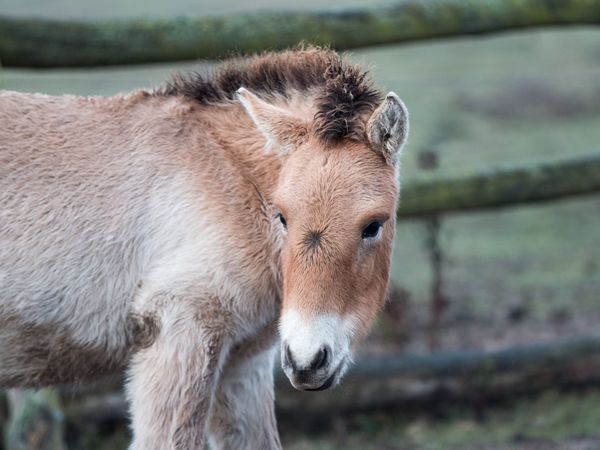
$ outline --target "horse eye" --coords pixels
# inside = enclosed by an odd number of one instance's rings
[[[371,239],[377,237],[383,225],[382,222],[378,221],[373,221],[364,228],[362,234],[362,238],[365,239]]]
[[[284,228],[287,230],[287,223],[285,218],[280,212],[279,214],[278,212],[277,217],[280,221]]]

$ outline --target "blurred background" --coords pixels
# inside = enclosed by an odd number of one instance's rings
[[[381,88],[399,93],[411,113],[411,136],[401,164],[406,208],[398,224],[390,299],[345,382],[333,392],[296,393],[280,378],[277,389],[278,418],[285,449],[600,449],[600,337],[600,167],[600,28],[600,5],[593,1],[462,1],[462,20],[455,22],[451,1],[404,2],[381,0],[366,5],[358,0],[253,1],[160,0],[0,0],[0,89],[53,94],[109,95],[161,84],[175,72],[210,68],[215,61],[207,59],[112,66],[104,60],[99,66],[77,67],[78,49],[63,49],[73,61],[64,63],[55,47],[57,65],[35,62],[35,45],[10,52],[11,19],[26,18],[80,21],[110,25],[112,19],[171,20],[189,26],[187,19],[228,17],[246,24],[274,20],[267,11],[296,11],[299,15],[324,10],[315,19],[319,36],[307,32],[303,39],[350,48],[350,58],[369,67]],[[0,400],[0,422],[4,423],[5,450],[39,448],[35,437],[60,430],[51,449],[126,449],[128,441],[126,414],[118,380],[72,390],[15,393],[19,409],[9,418],[7,399]],[[403,37],[349,44],[321,26],[321,18],[336,17],[369,27],[369,16],[346,12],[359,8],[405,15],[407,20],[427,19],[432,31],[413,27]],[[279,47],[297,38],[275,31],[261,47]],[[14,430],[27,424],[33,410],[43,422],[26,438]],[[15,26],[24,33],[44,28],[45,21],[32,21],[28,27]],[[532,8],[528,19],[509,8]],[[121,35],[123,51],[127,55],[129,36]],[[502,13],[508,11],[501,24],[489,18]],[[581,13],[583,3],[596,14]],[[556,16],[542,10],[555,7]],[[354,31],[359,42],[363,28]]]

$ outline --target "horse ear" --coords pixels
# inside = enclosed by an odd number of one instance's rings
[[[392,165],[397,164],[403,147],[407,139],[409,128],[408,112],[402,100],[394,93],[390,91],[382,103],[373,113],[367,123],[367,135],[370,143],[375,150],[382,153],[388,163]]]
[[[266,138],[268,148],[276,148],[283,153],[288,153],[304,141],[308,134],[308,124],[301,119],[291,114],[287,111],[281,108],[268,103],[262,100],[248,90],[242,87],[237,92],[237,97],[257,128]]]

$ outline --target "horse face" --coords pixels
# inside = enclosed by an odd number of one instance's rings
[[[283,305],[280,323],[282,367],[295,388],[305,390],[322,390],[338,384],[348,365],[355,345],[366,333],[384,302],[388,285],[392,247],[395,230],[395,211],[399,193],[397,160],[407,132],[407,115],[403,103],[392,93],[373,114],[365,125],[367,139],[363,142],[347,140],[333,144],[325,143],[310,131],[310,124],[296,120],[288,113],[264,103],[246,91],[241,91],[241,100],[257,126],[267,135],[267,142],[282,149],[282,167],[274,197],[274,228],[281,247],[281,270],[283,281]]]
[[[318,143],[309,142],[289,156],[283,168],[275,200],[282,242],[281,262],[283,279],[283,306],[280,328],[282,339],[282,362],[284,370],[294,386],[300,389],[324,389],[336,384],[347,367],[354,344],[366,332],[384,301],[388,284],[390,261],[395,225],[395,210],[398,194],[398,186],[394,170],[382,157],[363,145],[350,143],[332,148],[323,149]]]

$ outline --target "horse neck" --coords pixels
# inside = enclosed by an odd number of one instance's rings
[[[259,131],[240,105],[229,104],[221,106],[212,106],[205,109],[202,121],[205,127],[203,132],[208,134],[219,148],[217,152],[222,152],[227,165],[233,169],[231,175],[239,179],[229,185],[239,189],[227,193],[228,200],[245,209],[243,220],[247,221],[245,228],[255,230],[258,236],[254,239],[254,243],[260,242],[261,250],[257,250],[256,255],[264,251],[268,254],[268,273],[272,275],[272,290],[278,298],[281,294],[281,271],[279,263],[279,248],[272,240],[270,220],[274,217],[273,195],[278,183],[282,165],[281,159],[275,151],[269,151],[266,147],[267,142],[263,134]],[[257,237],[263,235],[264,241]],[[271,278],[263,277],[263,281]]]
[[[205,110],[204,114],[209,132],[225,153],[229,161],[233,164],[240,175],[256,189],[265,200],[269,202],[276,187],[281,169],[281,160],[275,151],[266,148],[267,141],[263,135],[256,127],[252,121],[239,105],[233,104],[210,107]]]

